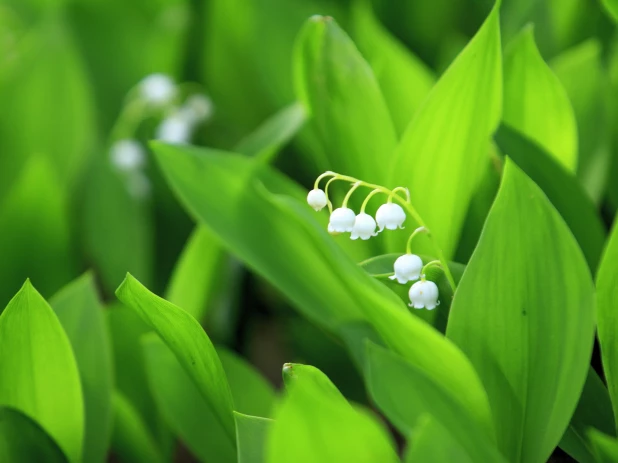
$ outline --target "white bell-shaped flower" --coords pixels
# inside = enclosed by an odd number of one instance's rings
[[[385,229],[394,230],[398,228],[403,228],[403,223],[406,217],[404,210],[400,205],[393,203],[386,203],[379,207],[376,214],[376,220],[380,232]]]
[[[214,112],[214,106],[212,101],[208,96],[201,94],[194,94],[188,98],[182,108],[190,119],[196,123],[201,123],[211,118]]]
[[[331,214],[328,226],[329,233],[337,233],[352,232],[355,223],[356,215],[353,210],[346,207],[342,207],[334,210]]]
[[[419,279],[423,265],[422,259],[418,256],[413,254],[405,254],[396,259],[394,263],[394,275],[389,277],[392,280],[397,280],[400,284],[404,284],[409,281],[413,281]]]
[[[307,198],[308,203],[314,210],[319,211],[325,207],[328,203],[328,200],[324,191],[320,189],[313,189],[308,193]]]
[[[178,144],[184,144],[190,141],[194,127],[192,121],[184,117],[182,113],[175,113],[163,119],[157,129],[156,138],[169,143]]]
[[[125,139],[117,141],[113,144],[110,150],[111,163],[121,172],[132,172],[141,169],[144,165],[146,161],[146,156],[143,147],[137,140],[129,139]]]
[[[165,105],[172,102],[175,97],[177,92],[177,88],[173,80],[165,74],[156,73],[147,76],[140,82],[139,87],[141,97],[147,102],[154,105]]]
[[[368,214],[362,212],[356,216],[354,226],[351,233],[351,239],[354,240],[360,238],[363,240],[367,240],[373,236],[377,236],[376,229],[377,225],[373,217]]]
[[[433,281],[421,280],[412,285],[409,291],[409,297],[411,302],[408,306],[418,309],[426,308],[428,310],[432,310],[439,305],[438,297],[439,295],[438,287]]]

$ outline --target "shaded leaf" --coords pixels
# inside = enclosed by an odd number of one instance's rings
[[[266,441],[269,429],[272,426],[273,420],[234,412],[236,427],[236,435],[238,450],[238,463],[262,463],[266,461],[265,454]]]
[[[105,461],[110,438],[112,421],[111,397],[112,389],[112,368],[111,349],[103,312],[91,274],[86,274],[64,288],[52,298],[50,302],[71,343],[79,371],[84,399],[85,427],[83,461],[96,463]]]
[[[428,415],[424,415],[414,430],[412,442],[407,450],[404,462],[409,463],[423,462],[426,463],[441,463],[450,461],[454,462],[469,463],[475,462],[464,449],[453,437],[448,430],[435,419]]]
[[[559,80],[543,59],[534,42],[533,28],[528,26],[508,44],[505,52],[504,63],[504,108],[503,121],[537,143],[569,170],[574,172],[578,164],[577,151],[577,125],[572,107],[567,94]]]

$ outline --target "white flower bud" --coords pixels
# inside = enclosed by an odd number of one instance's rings
[[[439,293],[437,285],[431,281],[425,281],[421,280],[412,285],[409,291],[409,297],[411,302],[408,306],[418,309],[426,308],[428,310],[433,310],[439,303],[438,299]]]
[[[168,104],[175,98],[177,91],[176,86],[171,78],[164,74],[156,73],[158,74],[152,74],[144,78],[139,85],[140,94],[143,99],[150,104],[162,106]]]
[[[337,233],[352,232],[355,223],[356,215],[351,209],[343,207],[345,208],[339,208],[334,210],[330,216],[330,219],[328,227],[328,231],[331,233]]]
[[[130,172],[138,170],[144,166],[146,159],[145,153],[143,147],[137,140],[130,139],[118,140],[113,144],[110,150],[110,155],[112,163],[120,172]]]
[[[394,230],[398,228],[403,228],[403,223],[406,217],[404,210],[400,205],[393,203],[386,203],[379,207],[376,214],[376,219],[380,232],[386,228],[390,230]]]
[[[400,284],[404,284],[410,281],[418,280],[423,266],[422,260],[419,256],[412,254],[406,254],[399,257],[394,263],[394,275],[389,277],[392,280],[397,280]]]
[[[308,193],[307,197],[307,201],[310,206],[316,211],[320,211],[322,209],[328,204],[328,200],[324,191],[320,189],[313,189]]]
[[[189,142],[193,131],[193,124],[179,113],[175,113],[165,118],[160,124],[157,129],[156,138],[169,143],[182,144]]]
[[[182,108],[190,120],[197,124],[205,121],[211,117],[214,111],[214,106],[211,99],[207,96],[202,94],[194,94],[187,99]]]
[[[360,238],[363,240],[367,240],[371,237],[377,235],[376,230],[376,223],[373,217],[363,212],[356,216],[354,226],[351,233],[351,239],[354,240]]]

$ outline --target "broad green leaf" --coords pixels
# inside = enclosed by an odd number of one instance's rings
[[[614,21],[614,22],[618,23],[618,1],[616,0],[600,0],[605,9],[609,15]]]
[[[611,154],[610,145],[610,129],[607,93],[609,83],[601,62],[601,45],[596,39],[590,39],[585,42],[562,53],[552,60],[550,64],[566,91],[572,104],[577,122],[579,149],[577,176],[586,191],[597,205],[600,201],[604,193],[608,178],[608,171]]]
[[[577,125],[574,113],[566,91],[556,76],[544,61],[534,41],[533,27],[528,26],[506,46],[504,61],[504,105],[503,122],[537,143],[569,170],[574,172],[578,163],[577,152]]]
[[[373,14],[369,2],[360,0],[355,3],[352,13],[353,27],[354,32],[353,36],[360,50],[371,66],[379,84],[393,119],[398,134],[402,134],[415,113],[434,85],[435,78],[431,70],[383,27]]]
[[[576,409],[567,430],[560,441],[560,447],[580,463],[594,462],[593,452],[588,435],[589,429],[596,429],[610,435],[615,435],[615,422],[612,410],[612,405],[608,391],[602,380],[593,369],[589,368],[588,375]]]
[[[597,289],[597,333],[600,343],[603,367],[614,412],[614,418],[618,420],[618,313],[617,309],[618,305],[617,299],[618,295],[618,222],[616,222],[606,247],[599,269],[596,283]]]
[[[67,187],[73,186],[78,175],[92,151],[96,138],[93,101],[86,73],[70,33],[60,21],[49,19],[39,22],[21,38],[10,59],[3,60],[0,70],[0,105],[3,109],[0,119],[0,135],[3,141],[4,155],[0,161],[0,195],[32,155],[45,157],[55,177]]]
[[[284,108],[269,118],[236,145],[235,151],[251,156],[255,156],[259,159],[265,162],[271,162],[279,150],[293,138],[304,124],[306,120],[306,115],[305,108],[299,103],[295,103]]]
[[[275,400],[275,392],[273,387],[260,373],[260,372],[245,359],[237,354],[223,347],[219,346],[217,352],[226,375],[234,401],[234,410],[244,414],[263,417],[270,417]]]
[[[594,429],[589,431],[589,438],[592,442],[596,458],[597,463],[618,463],[618,440]]]
[[[45,431],[38,423],[19,411],[9,407],[0,407],[0,461],[7,462],[27,462],[64,463],[68,461],[59,446]]]
[[[142,345],[146,362],[148,377],[152,391],[158,406],[169,425],[200,461],[209,462],[233,462],[236,458],[236,451],[232,442],[227,438],[225,429],[221,425],[195,384],[180,362],[176,358],[174,352],[154,333],[150,333],[142,338]]]
[[[490,425],[491,419],[487,398],[471,365],[459,349],[427,324],[410,314],[398,297],[369,275],[350,259],[325,230],[325,225],[316,221],[316,214],[306,205],[286,196],[273,194],[267,190],[299,196],[296,188],[265,166],[243,157],[192,148],[183,148],[154,144],[159,163],[180,199],[195,217],[212,227],[227,246],[254,270],[273,284],[306,316],[321,326],[335,332],[345,322],[366,320],[390,347],[422,369],[437,382],[458,395],[462,402]],[[309,275],[298,271],[298,261],[312,270]],[[212,180],[204,183],[205,176]]]
[[[113,453],[119,455],[122,461],[129,463],[162,463],[165,461],[155,441],[152,437],[137,411],[133,407],[128,399],[119,392],[115,391],[112,396],[112,401],[114,416],[112,440],[112,449]]]
[[[511,160],[507,159],[502,184],[486,223],[479,243],[465,271],[452,304],[447,334],[469,357],[481,378],[490,400],[500,448],[510,461],[546,461],[566,429],[577,404],[588,370],[594,335],[594,289],[591,276],[582,253],[563,220],[540,189]]]
[[[327,155],[329,165],[324,168],[378,183],[386,181],[388,173],[388,163],[384,160],[395,149],[396,135],[389,111],[372,70],[349,38],[331,17],[314,16],[306,22],[298,37],[294,57],[294,66],[297,98],[305,105],[310,116],[310,125],[314,128]]]
[[[81,462],[84,430],[84,407],[79,375],[69,340],[53,310],[28,280],[10,302],[0,317],[0,369],[3,373],[0,377],[0,405],[14,408],[35,420],[58,444],[71,463]]]
[[[406,453],[404,463],[415,463],[419,462],[428,463],[442,463],[446,462],[473,463],[474,461],[461,445],[456,441],[446,427],[442,425],[435,419],[427,415],[424,415],[414,430],[412,441]]]
[[[274,421],[269,419],[260,417],[252,416],[234,412],[236,427],[236,436],[238,451],[238,463],[265,463],[265,453],[266,441],[269,429]]]
[[[465,450],[465,452],[472,461],[505,461],[495,446],[493,429],[487,429],[486,422],[480,421],[469,413],[458,401],[452,392],[445,390],[422,371],[393,353],[368,342],[367,364],[365,375],[371,397],[394,425],[403,435],[411,435],[423,416],[430,415],[450,432],[454,441]]]
[[[150,205],[141,198],[134,198],[129,191],[128,178],[124,177],[114,170],[107,156],[103,156],[93,163],[86,176],[87,180],[84,190],[82,209],[83,230],[85,245],[85,251],[102,280],[103,285],[107,292],[111,293],[128,270],[144,281],[149,282],[152,275],[153,259],[153,227],[150,214]]]
[[[267,445],[267,463],[287,463],[293,461],[299,463],[319,462],[330,463],[348,461],[361,462],[399,462],[397,456],[386,430],[381,427],[373,417],[355,409],[340,398],[325,390],[321,384],[311,381],[296,381],[277,411],[274,422],[270,426]]]
[[[129,273],[116,292],[118,298],[126,305],[136,312],[162,339],[172,351],[196,385],[228,438],[234,444],[233,401],[223,368],[214,348],[208,337],[199,324],[190,314],[150,292],[133,277]]]
[[[596,270],[600,259],[605,239],[605,233],[604,226],[593,204],[575,177],[554,159],[537,145],[506,125],[502,125],[496,135],[496,141],[501,150],[511,158],[544,192],[565,221],[578,242],[592,272]]]
[[[380,337],[369,323],[365,321],[355,321],[342,324],[336,328],[336,332],[345,344],[354,362],[357,369],[362,372],[366,365],[366,341],[369,340],[376,344],[380,345],[384,344]]]
[[[337,388],[325,374],[315,367],[309,365],[285,363],[282,372],[285,385],[289,389],[295,387],[296,384],[303,384],[310,382],[314,384],[316,390],[320,390],[321,395],[327,395],[335,400],[345,401],[344,397]]]
[[[475,36],[442,76],[414,117],[403,136],[391,164],[391,185],[407,186],[410,190],[412,203],[433,233],[448,259],[453,256],[469,203],[485,169],[488,153],[490,136],[498,125],[501,109],[502,87],[500,37],[498,11],[500,6],[499,1]],[[402,248],[405,237],[401,236],[397,248]],[[425,253],[433,250],[422,248]]]
[[[40,283],[41,291],[46,297],[50,296],[74,276],[74,261],[69,224],[69,216],[66,193],[47,159],[39,156],[33,156],[27,162],[8,193],[0,202],[0,253],[3,257],[0,263],[0,306],[4,306],[20,287],[26,278],[33,278]]]
[[[110,437],[112,421],[111,396],[112,390],[112,363],[108,332],[105,323],[102,305],[99,300],[91,273],[86,274],[64,288],[52,298],[50,302],[71,343],[79,371],[84,399],[85,427],[83,461],[96,463],[105,461]]]
[[[183,308],[196,319],[201,321],[207,313],[216,285],[220,278],[217,274],[223,262],[223,252],[219,241],[214,233],[204,226],[198,226],[194,230],[188,240],[175,266],[166,294],[166,299],[178,306]]]

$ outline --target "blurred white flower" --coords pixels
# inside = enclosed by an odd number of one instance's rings
[[[308,192],[307,199],[308,204],[315,210],[319,211],[325,207],[328,204],[328,200],[324,191],[320,189],[314,189]]]
[[[373,217],[368,214],[362,212],[356,216],[354,225],[351,234],[350,238],[353,240],[360,238],[363,240],[367,240],[373,236],[377,236],[376,229],[376,223]]]
[[[171,103],[175,97],[177,92],[177,88],[173,80],[165,74],[156,73],[147,76],[140,82],[139,86],[141,97],[146,101],[154,105],[165,105]]]
[[[419,256],[412,254],[406,254],[399,257],[394,263],[394,275],[389,277],[392,280],[397,280],[400,284],[404,284],[410,281],[418,280],[423,266],[422,260]]]
[[[393,203],[386,203],[379,207],[376,214],[376,219],[380,232],[386,228],[390,230],[394,230],[398,228],[403,228],[403,223],[406,217],[404,210],[400,205]]]
[[[130,172],[138,170],[142,168],[146,161],[146,157],[145,152],[141,144],[137,140],[131,139],[125,139],[117,141],[113,144],[110,150],[110,156],[112,164],[119,170],[123,172]]]
[[[188,143],[190,141],[193,130],[193,123],[185,117],[182,113],[176,112],[163,119],[157,129],[156,138],[169,143],[180,144]]]
[[[355,223],[356,215],[353,210],[346,207],[340,208],[334,210],[330,216],[328,227],[328,233],[337,233],[352,232]]]
[[[194,94],[189,97],[184,104],[181,110],[185,115],[189,119],[195,124],[203,122],[211,118],[214,111],[214,106],[212,101],[208,96],[201,94]]]
[[[433,310],[439,303],[438,299],[439,293],[437,285],[434,282],[426,280],[421,280],[412,285],[409,291],[409,297],[411,302],[408,306],[418,309],[426,308],[428,310]]]

